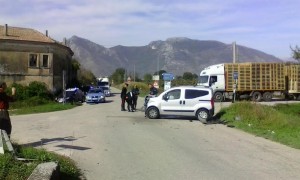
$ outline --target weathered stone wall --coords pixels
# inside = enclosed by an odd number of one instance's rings
[[[47,84],[49,89],[50,90],[54,91],[62,89],[63,85],[63,71],[66,71],[65,83],[68,84],[72,78],[71,68],[72,52],[66,47],[56,43],[51,44],[47,43],[31,42],[24,43],[24,42],[13,41],[11,42],[0,42],[0,80],[8,83],[6,84],[18,83],[26,85],[33,81],[39,81],[43,82]],[[38,54],[38,63],[36,67],[29,66],[29,54]],[[48,66],[43,68],[42,64],[42,55],[48,55]]]

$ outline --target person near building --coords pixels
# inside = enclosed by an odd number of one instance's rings
[[[121,95],[121,111],[126,111],[125,106],[126,97],[128,84],[126,83],[125,83],[122,88],[121,93],[120,97]]]
[[[9,102],[14,100],[14,98],[16,90],[13,86],[12,90],[12,94],[11,96],[7,95],[5,91],[7,88],[7,86],[5,82],[0,82],[0,129],[5,130],[8,136],[10,137],[12,129],[11,121],[10,118],[8,110],[9,108]]]
[[[140,94],[139,89],[136,84],[135,86],[134,84],[133,90],[132,88],[133,98],[133,106],[134,110],[136,110],[137,102],[139,94]]]

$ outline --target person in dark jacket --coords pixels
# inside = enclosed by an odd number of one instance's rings
[[[15,89],[13,86],[12,91],[12,96],[8,96],[5,91],[7,87],[6,83],[5,82],[1,82],[3,83],[0,83],[0,129],[5,130],[8,136],[10,137],[12,129],[11,121],[10,118],[8,110],[9,108],[9,102],[14,100],[15,93]]]
[[[133,106],[134,110],[136,110],[137,102],[139,94],[140,94],[139,89],[136,84],[135,86],[134,84],[134,88],[132,89],[133,97]]]
[[[122,88],[121,93],[120,97],[121,95],[121,111],[126,111],[125,106],[126,97],[128,84],[126,82]]]
[[[126,95],[126,99],[128,112],[134,112],[134,108],[133,103],[134,95],[132,91],[128,92]]]
[[[149,95],[156,96],[157,96],[158,92],[157,88],[154,87],[153,84],[149,84]]]

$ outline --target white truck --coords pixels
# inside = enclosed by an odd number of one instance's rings
[[[99,77],[101,78],[97,78],[97,87],[102,89],[104,94],[105,94],[106,97],[111,96],[110,84],[109,79],[108,77]]]
[[[109,78],[107,77],[101,77],[97,78],[97,86],[100,87],[110,87],[110,85]]]
[[[234,98],[238,99],[241,97],[246,97],[250,98],[254,101],[269,101],[272,99],[275,92],[289,98],[300,100],[300,64],[274,63],[224,63],[210,66],[201,71],[198,85],[210,87],[213,89],[214,99],[217,103],[228,98],[230,99]]]

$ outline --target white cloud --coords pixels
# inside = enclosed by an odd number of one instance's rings
[[[297,23],[300,17],[300,1],[296,0],[278,1],[280,0],[253,0],[249,1],[243,0],[230,0],[226,1],[216,0],[141,0],[129,0],[125,1],[117,0],[35,0],[16,0],[12,1],[0,0],[0,23],[15,26],[32,28],[43,32],[47,29],[51,37],[57,40],[61,40],[65,37],[69,38],[73,35],[77,35],[105,46],[122,45],[144,45],[154,40],[164,40],[169,37],[182,36],[195,39],[208,39],[221,41],[226,43],[230,43],[234,41],[245,43],[243,45],[258,49],[277,56],[290,56],[289,44],[296,44],[300,45],[299,38],[299,33],[300,27]]]

